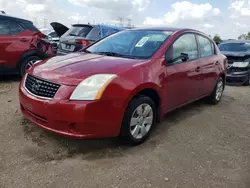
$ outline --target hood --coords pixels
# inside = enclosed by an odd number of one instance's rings
[[[222,51],[220,52],[226,56],[228,56],[239,57],[250,56],[250,52],[238,52],[226,51]]]
[[[57,22],[54,22],[50,23],[50,24],[59,37],[60,37],[69,30],[69,28],[62,24]]]
[[[60,83],[67,85],[78,85],[81,81],[90,76],[96,74],[118,74],[127,70],[139,64],[146,63],[148,60],[141,60],[122,58],[106,56],[93,54],[83,53],[73,53],[63,56],[57,56],[45,61],[39,63],[34,66],[29,72],[35,76],[48,80],[55,82]]]

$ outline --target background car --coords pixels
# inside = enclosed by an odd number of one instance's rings
[[[45,34],[47,39],[51,44],[54,51],[54,53],[56,53],[58,46],[60,38],[55,31],[50,29],[44,28],[42,29],[38,29],[44,34]]]
[[[118,32],[102,39],[86,48],[84,53],[72,53],[65,56],[57,56],[34,65],[27,73],[21,83],[19,93],[20,105],[24,116],[45,129],[61,135],[82,138],[112,137],[118,136],[123,140],[133,144],[142,143],[149,135],[157,120],[162,120],[166,113],[189,103],[205,97],[213,104],[219,104],[224,90],[227,59],[219,50],[216,44],[204,34],[198,31],[185,29],[155,28],[146,28]]]
[[[241,85],[250,85],[250,41],[248,40],[229,40],[224,42],[219,45],[219,48],[224,55],[228,58],[227,78],[227,82],[228,84]]]
[[[64,55],[69,53],[76,52],[81,50],[90,44],[106,36],[119,31],[124,30],[124,29],[125,28],[108,25],[104,25],[98,24],[100,25],[80,24],[75,24],[69,29],[65,26],[59,23],[53,22],[55,23],[51,23],[51,25],[57,33],[60,38],[60,40],[57,51],[57,55]]]
[[[33,65],[36,61],[41,60],[54,55],[51,45],[45,39],[45,35],[40,32],[33,24],[31,21],[26,20],[19,18],[14,17],[1,14],[0,17],[0,54],[1,52],[0,59],[0,74],[19,73],[23,75],[28,68]]]

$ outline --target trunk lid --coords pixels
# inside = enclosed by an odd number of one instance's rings
[[[69,30],[69,28],[62,24],[57,22],[54,22],[50,23],[50,24],[59,37],[60,37],[64,34]]]

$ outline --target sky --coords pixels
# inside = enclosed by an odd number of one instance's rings
[[[137,27],[156,26],[161,26],[183,28],[190,28],[199,30],[209,35],[213,36],[218,33],[223,39],[236,38],[243,33],[246,33],[250,31],[250,0],[171,0],[15,0],[0,0],[0,10],[4,10],[7,14],[31,20],[39,28],[49,27],[49,23],[57,21],[67,26],[76,23],[88,23],[95,24],[99,23],[112,24],[127,24],[129,19],[131,20],[131,24]]]

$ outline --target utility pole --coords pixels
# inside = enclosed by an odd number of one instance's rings
[[[44,28],[48,27],[47,26],[47,19],[45,18],[43,18],[44,22]]]
[[[36,17],[32,18],[34,19],[34,25],[37,26],[37,18]]]
[[[128,27],[131,28],[131,25],[132,19],[129,18],[127,19],[128,23]]]
[[[122,17],[118,17],[119,23],[120,21],[120,26],[123,27],[123,25],[124,19]]]

